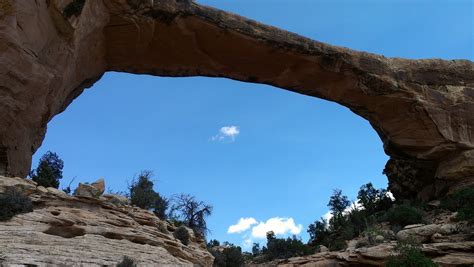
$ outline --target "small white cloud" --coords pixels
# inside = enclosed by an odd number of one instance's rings
[[[232,141],[234,141],[236,137],[240,134],[240,130],[238,126],[225,126],[220,128],[219,133],[211,138],[212,141],[222,141],[226,139],[228,139]]]
[[[231,233],[229,234],[236,233],[240,233],[245,231],[249,229],[252,225],[257,224],[257,222],[254,218],[250,217],[248,218],[240,218],[237,224],[233,225],[231,225],[228,229],[227,233]]]
[[[266,232],[273,231],[277,235],[284,235],[290,233],[296,235],[301,233],[302,228],[302,224],[296,225],[293,218],[282,218],[276,217],[268,219],[266,222],[261,222],[257,225],[252,228],[252,237],[259,238],[263,239],[266,238]]]

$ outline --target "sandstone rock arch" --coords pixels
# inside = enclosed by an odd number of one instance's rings
[[[57,114],[63,111],[85,88],[89,87],[107,71],[114,71],[161,76],[197,76],[222,77],[243,81],[268,84],[296,92],[340,103],[369,121],[383,141],[385,151],[391,158],[384,169],[395,195],[429,198],[466,183],[474,183],[474,63],[467,60],[410,60],[386,57],[333,46],[315,41],[232,14],[199,5],[189,0],[45,0],[28,1],[0,0],[0,173],[16,176],[26,176],[30,168],[32,155],[40,145],[45,135],[47,123]]]

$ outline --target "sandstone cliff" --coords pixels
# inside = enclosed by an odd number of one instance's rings
[[[398,197],[418,196],[425,199],[439,196],[457,187],[474,183],[474,72],[474,63],[467,60],[410,60],[385,57],[329,45],[312,40],[232,14],[196,4],[192,1],[172,0],[42,0],[30,1],[0,0],[0,173],[24,177],[30,169],[32,155],[40,145],[45,135],[47,124],[55,115],[63,111],[86,88],[92,86],[107,70],[161,76],[194,76],[225,77],[242,81],[268,84],[307,95],[322,98],[342,104],[369,121],[382,139],[386,153],[391,157],[385,168],[392,192]]]
[[[206,251],[205,241],[197,239],[190,230],[191,238],[190,243],[186,246],[173,237],[174,226],[157,218],[153,213],[102,197],[100,199],[70,196],[59,190],[37,186],[34,182],[18,178],[12,178],[0,177],[0,193],[4,192],[8,187],[16,187],[26,193],[33,200],[34,212],[17,215],[7,222],[0,222],[0,266],[18,266],[32,264],[39,266],[113,266],[122,260],[123,256],[128,256],[134,259],[141,266],[212,266],[213,258],[211,254]]]

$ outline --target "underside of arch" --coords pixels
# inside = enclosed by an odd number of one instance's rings
[[[57,114],[65,110],[72,101],[102,76],[105,71],[117,71],[130,73],[180,77],[193,76],[224,77],[241,81],[268,84],[288,90],[340,103],[369,121],[383,141],[385,151],[391,158],[384,168],[395,196],[432,198],[456,187],[474,183],[474,63],[467,60],[410,60],[380,56],[325,44],[232,14],[184,0],[48,0],[26,1],[0,0],[0,162],[0,172],[16,176],[26,176],[31,165],[31,158],[45,136],[47,123]]]

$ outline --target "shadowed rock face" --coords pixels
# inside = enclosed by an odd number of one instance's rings
[[[182,0],[48,0],[26,1],[0,0],[0,171],[9,175],[25,176],[30,168],[32,155],[40,145],[45,135],[47,123],[57,114],[63,111],[85,88],[89,87],[107,71],[180,77],[191,76],[225,77],[241,81],[268,84],[299,93],[340,103],[369,121],[383,141],[385,152],[391,157],[385,169],[395,196],[429,198],[442,194],[453,188],[474,182],[474,63],[466,60],[409,60],[385,57],[324,44],[235,15]]]

